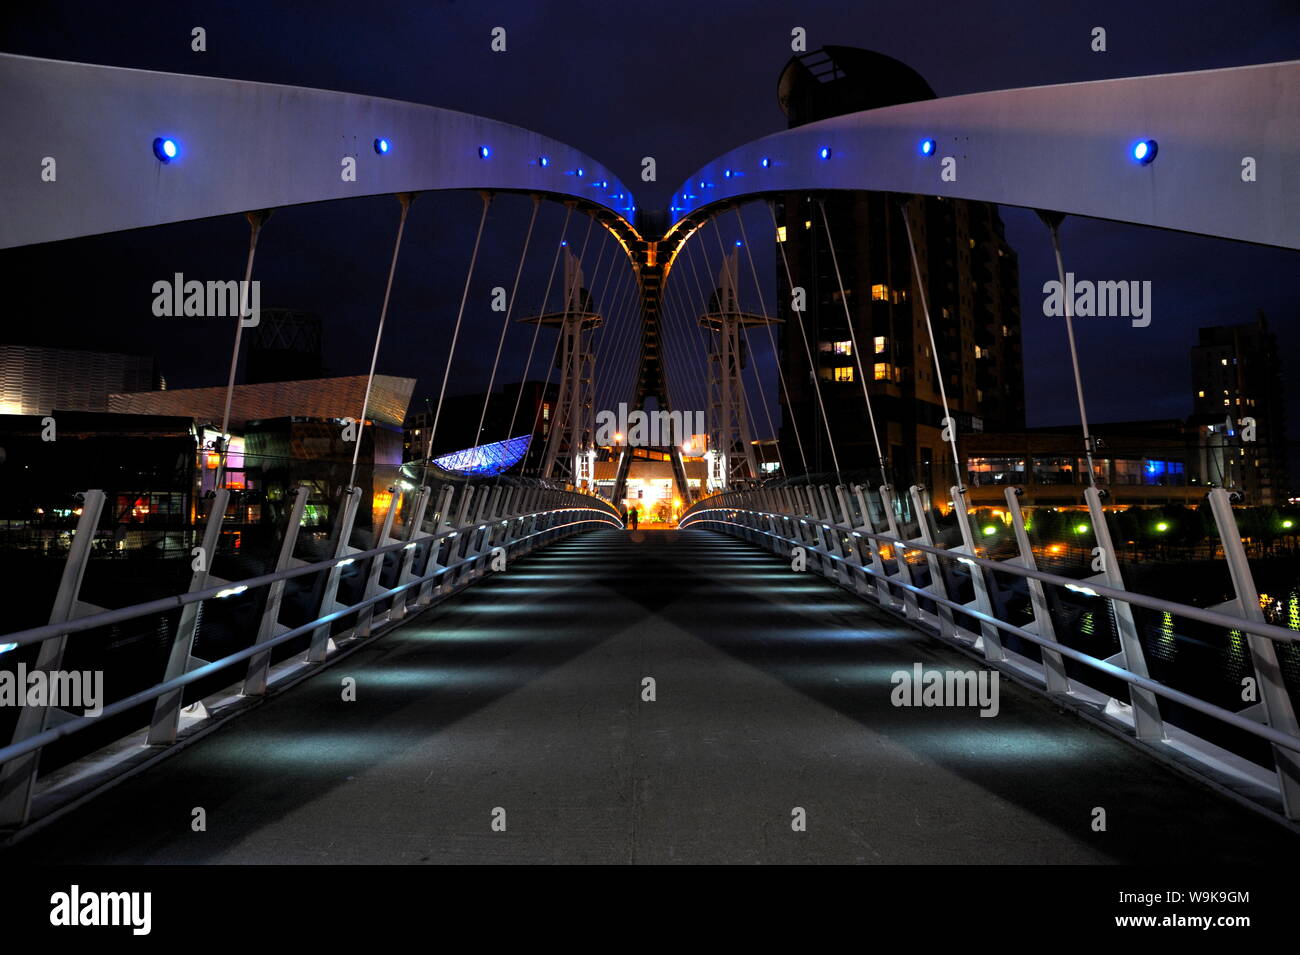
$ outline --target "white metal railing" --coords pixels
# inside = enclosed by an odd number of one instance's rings
[[[210,573],[230,493],[223,489],[215,493],[195,558],[188,592],[109,611],[83,602],[79,595],[105,499],[103,491],[87,490],[48,624],[0,636],[0,646],[40,644],[33,671],[59,671],[70,635],[180,609],[163,677],[151,687],[108,704],[95,716],[77,716],[50,705],[21,707],[9,744],[0,749],[0,829],[17,830],[30,820],[42,749],[47,745],[142,704],[154,703],[145,743],[165,747],[177,741],[185,688],[236,664],[249,663],[239,691],[244,696],[263,696],[271,685],[271,651],[279,645],[310,635],[303,665],[326,662],[347,637],[369,637],[380,624],[392,624],[484,576],[498,556],[511,560],[564,536],[599,525],[622,526],[616,509],[604,499],[567,488],[448,484],[435,489],[425,485],[414,492],[400,531],[393,528],[403,496],[395,490],[373,548],[363,550],[349,546],[362,489],[346,490],[332,536],[332,556],[311,564],[293,557],[308,496],[308,487],[298,487],[281,538],[273,571],[240,581],[221,580]],[[208,602],[260,591],[267,589],[253,643],[211,662],[193,654],[202,607]],[[290,629],[280,621],[281,603],[289,580],[324,574],[311,621]],[[340,601],[339,588],[345,566],[367,562],[360,598],[350,603]],[[333,625],[355,615],[353,626],[335,634]],[[381,582],[387,568],[390,583]]]
[[[1093,487],[1084,492],[1097,545],[1093,550],[1092,575],[1078,580],[1039,570],[1022,515],[1017,488],[1007,487],[1005,497],[1018,553],[1008,561],[980,556],[961,489],[952,487],[953,514],[963,542],[955,547],[939,546],[927,489],[914,485],[908,497],[917,527],[916,537],[904,536],[893,489],[886,485],[871,492],[861,486],[805,486],[722,491],[691,506],[678,524],[730,533],[792,558],[800,547],[808,568],[943,638],[981,652],[989,665],[1014,670],[1066,703],[1102,711],[1147,745],[1167,743],[1205,768],[1265,785],[1278,795],[1287,818],[1300,820],[1300,726],[1277,659],[1276,644],[1300,641],[1299,633],[1266,622],[1233,515],[1231,493],[1219,487],[1208,495],[1235,595],[1217,606],[1200,608],[1126,590],[1106,520],[1102,493]],[[1259,701],[1235,712],[1150,678],[1133,608],[1144,607],[1246,635]],[[1103,660],[1061,643],[1048,594],[1059,598],[1059,588],[1105,602],[1118,639],[1119,652]],[[1256,765],[1161,718],[1160,699],[1175,703],[1270,743],[1273,773],[1252,772]],[[1001,573],[1025,580],[1033,619],[1022,626],[999,617],[989,592]],[[1066,671],[1066,659],[1127,684],[1129,701],[1115,700]],[[1004,634],[1039,647],[1039,661],[1002,646]],[[968,577],[974,599],[959,599],[958,592]]]

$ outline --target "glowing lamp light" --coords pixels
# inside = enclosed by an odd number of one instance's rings
[[[935,141],[931,138],[926,138],[921,141],[919,146],[920,152],[923,156],[930,156],[934,154],[936,146]]]
[[[1082,534],[1086,533],[1090,530],[1090,526],[1086,523],[1081,523],[1075,526],[1075,532],[1078,534]]]
[[[1146,165],[1152,162],[1156,156],[1158,150],[1158,146],[1155,140],[1140,140],[1133,144],[1131,153],[1133,160],[1140,164]]]
[[[490,154],[490,148],[486,145],[481,145],[478,149],[478,153],[481,159],[485,159],[489,158]]]
[[[983,532],[985,536],[991,536],[997,533],[997,527],[994,525],[988,525],[983,528]]]
[[[731,178],[732,174],[732,170],[728,168],[723,171],[724,178]]]
[[[623,441],[624,437],[622,433],[616,432],[614,435],[614,439],[616,443],[620,443]]]
[[[385,138],[376,138],[373,144],[375,152],[380,155],[386,155],[390,150],[391,146],[390,141]]]
[[[742,240],[737,239],[736,241],[735,239],[735,246],[737,247],[741,247],[743,243],[742,244]]]
[[[575,171],[576,176],[581,177],[585,176],[585,172],[583,168],[579,167]]]
[[[153,150],[155,155],[158,160],[164,163],[169,163],[179,157],[179,144],[173,139],[169,138],[159,137],[154,140],[153,145]]]
[[[1281,523],[1282,528],[1289,529],[1293,527],[1293,521],[1288,519],[1289,520],[1283,520]]]
[[[832,156],[832,149],[828,146],[822,146],[818,154],[820,159],[827,160]]]
[[[766,169],[770,167],[771,161],[769,157],[763,157],[760,161],[761,167]]]
[[[1158,532],[1166,532],[1169,528],[1169,523],[1161,521],[1163,522],[1158,522],[1155,526],[1155,530]]]
[[[548,167],[550,163],[549,157],[543,155],[538,158],[538,162],[539,166],[544,167]]]

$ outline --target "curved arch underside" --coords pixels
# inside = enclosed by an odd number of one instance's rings
[[[732,150],[694,173],[673,196],[671,237],[725,205],[776,193],[833,190],[872,190],[978,200],[1183,231],[1288,248],[1300,247],[1300,60],[1281,63],[970,94],[848,114],[774,134]],[[1154,139],[1159,147],[1154,162],[1143,166],[1132,159],[1131,148],[1139,139]],[[945,156],[954,159],[955,182],[941,179]],[[1243,161],[1254,159],[1256,181],[1243,181]],[[918,146],[925,137],[936,141],[933,156],[923,156]]]
[[[626,234],[634,208],[631,194],[605,166],[563,143],[512,125],[448,109],[340,92],[85,64],[0,54],[0,249],[261,209],[364,196],[452,189],[519,191],[572,200]],[[166,165],[154,157],[151,145],[156,137],[174,137],[181,145],[181,156]],[[43,158],[56,159],[57,180],[41,181]],[[356,182],[343,181],[342,159],[356,157]],[[381,157],[373,147],[375,138],[390,139],[393,148]],[[479,155],[480,146],[490,147],[487,159]]]

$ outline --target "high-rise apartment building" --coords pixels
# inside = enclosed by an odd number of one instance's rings
[[[952,458],[942,438],[943,405],[925,318],[916,290],[904,216],[910,221],[929,305],[949,409],[961,432],[1021,429],[1025,424],[1017,256],[1007,244],[996,205],[926,196],[900,198],[883,193],[842,193],[786,194],[776,203],[781,354],[790,401],[783,396],[782,450],[792,471],[800,459],[793,429],[798,428],[811,472],[829,472],[834,464],[816,396],[819,388],[842,472],[862,472],[874,481],[880,474],[858,368],[864,374],[892,484],[902,489],[915,482],[942,489],[953,482]],[[870,51],[834,46],[792,58],[779,79],[780,101],[792,128],[845,113],[935,97],[927,82],[903,63]],[[801,318],[807,349],[791,307],[791,286],[805,289],[807,308]],[[823,202],[830,239],[821,219]],[[787,281],[782,249],[791,272]]]
[[[1257,322],[1200,328],[1198,344],[1191,349],[1194,416],[1191,423],[1199,429],[1200,472],[1206,481],[1243,491],[1247,504],[1269,506],[1284,503],[1287,495],[1285,404],[1276,336],[1269,329],[1263,312],[1258,313]]]

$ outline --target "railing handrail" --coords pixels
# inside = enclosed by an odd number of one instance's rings
[[[20,756],[39,750],[53,741],[73,734],[92,725],[198,681],[223,669],[263,653],[280,644],[308,634],[321,627],[416,587],[455,568],[449,566],[438,568],[420,577],[395,586],[349,606],[338,609],[262,642],[231,653],[217,660],[206,663],[175,678],[161,683],[104,706],[96,716],[79,716],[18,742],[0,748],[0,765]],[[550,527],[518,539],[523,540],[564,527],[589,522],[576,521]],[[558,508],[531,513],[551,513],[564,510],[600,510],[596,508]],[[337,561],[322,562],[327,566]]]
[[[999,628],[1020,638],[1050,649],[1129,684],[1143,688],[1294,751],[1300,754],[1300,736],[1293,736],[1193,696],[1147,677],[1142,677],[1116,665],[1076,650],[1058,642],[1032,633],[1020,627],[917,586],[892,578],[890,584]],[[767,536],[785,540],[781,535],[729,521],[714,521],[757,531]],[[825,554],[833,559],[842,561],[847,559],[839,555]],[[866,572],[872,573],[871,569],[863,567]]]
[[[210,599],[235,587],[243,587],[250,590],[276,582],[316,573],[339,564],[353,562],[418,546],[422,541],[400,541],[369,549],[236,581],[228,581],[202,590],[173,595],[138,604],[107,610],[61,622],[42,625],[7,634],[0,634],[0,643],[14,643],[20,646],[36,643],[52,638],[123,622]],[[558,507],[518,514],[508,520],[566,511],[590,511],[615,517],[602,509],[594,507]],[[424,540],[437,542],[479,526],[475,521],[430,534]],[[450,568],[439,568],[439,574]]]
[[[1256,621],[1128,590],[1119,590],[1091,580],[1085,585],[1098,596],[1121,600],[1127,603],[1214,625],[1247,631],[1279,642],[1300,642],[1300,633],[1263,621]],[[1002,573],[1007,573],[1059,586],[1084,586],[1078,579],[1061,576],[1038,569],[963,553],[914,541],[900,540],[887,534],[851,528],[807,514],[801,515],[781,515],[792,519],[810,520],[826,528],[870,538],[906,550],[913,550],[933,554],[952,561],[974,563]],[[684,528],[693,514],[711,511],[742,510],[756,514],[771,515],[772,511],[730,506],[698,508],[711,499],[706,498],[688,510],[678,525]]]

